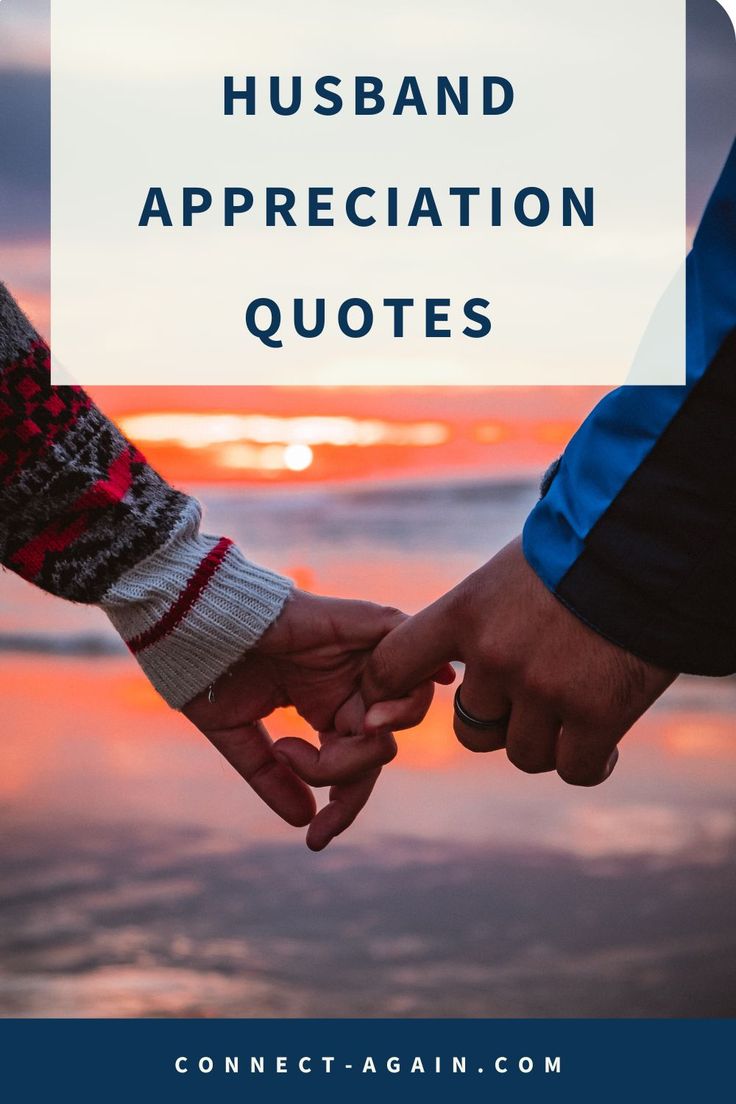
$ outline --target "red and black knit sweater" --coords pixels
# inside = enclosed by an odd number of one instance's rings
[[[147,463],[142,455],[99,410],[82,389],[49,386],[49,349],[0,283],[0,563],[40,587],[63,598],[102,607],[163,697],[175,708],[183,706],[250,649],[279,614],[292,586],[288,579],[248,562],[230,540],[201,534],[199,503],[169,485]]]

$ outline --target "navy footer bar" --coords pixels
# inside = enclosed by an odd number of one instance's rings
[[[733,1064],[736,1045],[735,1020],[243,1020],[0,1020],[0,1099],[8,1103],[57,1100],[61,1094],[76,1102],[159,1101],[303,1100],[380,1101],[431,1098],[438,1093],[458,1100],[561,1101],[635,1101],[734,1098]]]

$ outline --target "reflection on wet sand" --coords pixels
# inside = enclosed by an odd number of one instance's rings
[[[232,837],[174,826],[99,828],[69,821],[62,831],[15,830],[1,867],[5,901],[0,953],[0,1001],[5,1015],[153,1016],[438,1016],[731,1016],[736,1010],[736,928],[732,888],[736,856],[733,839],[713,856],[635,857],[583,860],[557,851],[386,839],[380,848],[341,847],[317,860],[291,845],[240,847]]]
[[[734,911],[736,744],[736,680],[681,679],[627,738],[613,780],[595,792],[564,787],[554,775],[531,779],[514,771],[501,755],[473,757],[453,741],[450,692],[443,689],[422,728],[402,736],[400,757],[385,771],[372,802],[350,834],[318,857],[306,852],[301,833],[278,823],[196,732],[159,702],[96,612],[63,605],[5,576],[0,617],[0,695],[4,708],[0,784],[0,1015],[424,1015],[733,1015],[736,1011]],[[425,603],[494,551],[518,528],[535,491],[530,485],[464,485],[274,497],[216,492],[207,498],[212,528],[239,536],[253,555],[280,568],[297,562],[318,588],[415,607]],[[274,736],[306,730],[292,710],[271,719]]]

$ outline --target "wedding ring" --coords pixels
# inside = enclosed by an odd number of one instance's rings
[[[510,717],[510,711],[499,718],[487,720],[479,718],[468,712],[463,706],[460,695],[461,687],[460,685],[455,692],[454,701],[454,711],[459,720],[468,727],[476,730],[489,731],[494,731],[506,734]]]

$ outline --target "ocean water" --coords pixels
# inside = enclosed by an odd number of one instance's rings
[[[521,776],[499,755],[475,757],[458,746],[451,732],[451,692],[442,690],[423,726],[402,736],[400,756],[384,773],[371,803],[353,829],[319,856],[305,850],[302,832],[281,825],[189,724],[159,703],[98,612],[58,602],[5,573],[0,586],[0,1014],[27,1016],[731,1016],[736,1012],[736,739],[736,680],[681,679],[625,739],[619,768],[606,786],[590,791],[566,787],[554,776]],[[234,535],[251,555],[321,592],[372,598],[413,611],[447,589],[516,534],[537,493],[532,483],[475,481],[335,488],[202,491],[208,529]],[[274,736],[305,730],[291,710],[269,721]]]

